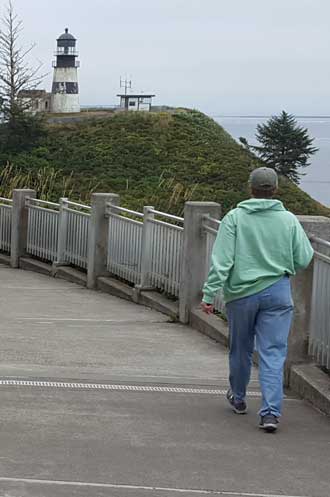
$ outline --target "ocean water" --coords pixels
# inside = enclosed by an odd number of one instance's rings
[[[307,174],[301,180],[300,187],[314,198],[325,205],[330,206],[330,117],[301,117],[296,119],[300,125],[308,129],[311,136],[315,138],[314,145],[320,150],[310,159],[311,165],[303,171]],[[233,137],[237,139],[241,136],[246,138],[250,144],[256,144],[255,133],[257,124],[267,121],[268,117],[263,118],[249,117],[231,117],[211,116],[229,132]]]

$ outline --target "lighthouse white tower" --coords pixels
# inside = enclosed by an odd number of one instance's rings
[[[70,34],[68,28],[66,28],[64,33],[57,39],[57,49],[55,53],[56,59],[53,63],[54,72],[51,101],[51,110],[55,113],[73,113],[80,112],[78,77],[78,73],[79,61],[77,60],[78,54],[76,50],[76,40],[72,34]]]

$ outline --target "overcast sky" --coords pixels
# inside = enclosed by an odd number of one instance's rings
[[[24,23],[23,43],[36,42],[34,56],[44,62],[45,69],[50,72],[44,86],[50,90],[52,74],[51,64],[57,38],[67,26],[78,40],[81,65],[79,76],[82,104],[116,104],[120,75],[131,74],[135,90],[156,92],[155,104],[193,107],[215,115],[274,114],[284,109],[295,114],[330,115],[330,27],[330,0],[55,0],[14,0],[16,11]]]

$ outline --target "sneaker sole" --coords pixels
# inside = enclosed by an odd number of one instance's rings
[[[264,425],[259,425],[259,428],[264,430],[265,431],[269,433],[272,433],[276,431],[278,427],[277,425],[273,424],[266,424]]]
[[[238,410],[234,407],[231,404],[232,409],[234,413],[239,415],[243,415],[247,413],[247,408],[244,410]]]

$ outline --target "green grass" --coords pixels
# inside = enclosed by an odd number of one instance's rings
[[[23,174],[39,170],[61,171],[61,177],[71,177],[70,189],[74,198],[88,198],[91,191],[120,193],[124,205],[140,210],[143,205],[152,205],[175,214],[181,214],[186,200],[215,201],[221,203],[225,212],[247,197],[247,183],[250,172],[258,163],[257,159],[240,145],[214,121],[200,112],[179,109],[170,113],[117,113],[110,119],[97,119],[73,123],[49,125],[49,134],[38,147],[28,154],[22,153],[10,158],[16,170]],[[281,180],[279,197],[289,209],[298,214],[330,215],[330,210],[315,201],[290,182]],[[61,187],[60,182],[58,188],[53,189],[52,195],[59,195]]]

